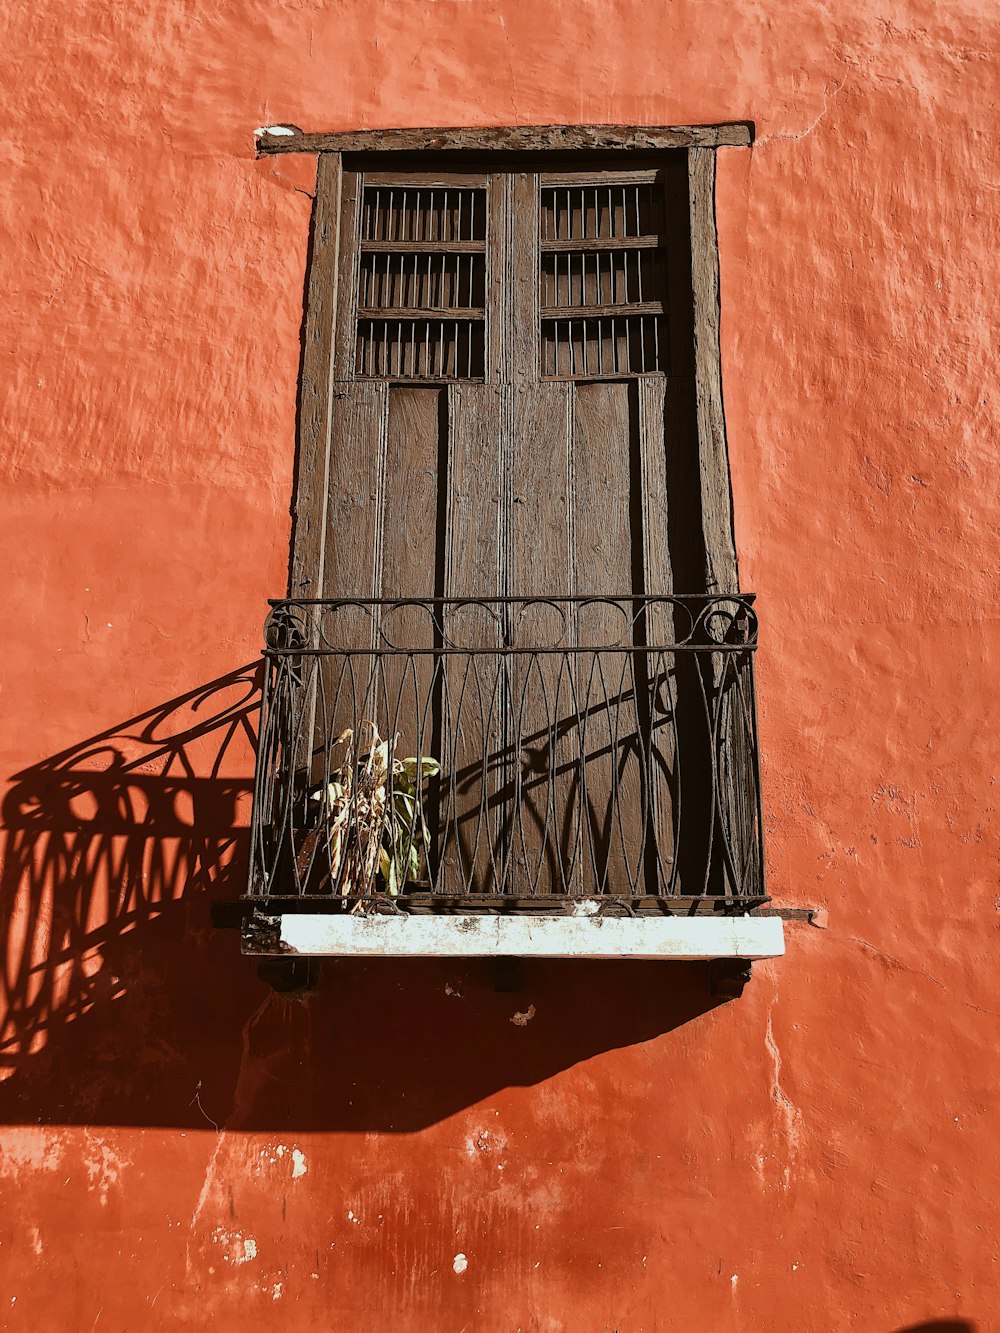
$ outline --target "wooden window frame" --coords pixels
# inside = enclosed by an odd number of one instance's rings
[[[309,153],[318,155],[302,366],[298,458],[289,595],[298,598],[322,595],[326,558],[326,502],[331,480],[331,445],[337,401],[335,382],[338,290],[348,278],[341,270],[344,154],[377,154],[387,170],[413,163],[406,155],[420,154],[424,165],[455,163],[457,154],[495,155],[509,163],[517,153],[579,155],[581,167],[589,166],[594,154],[649,154],[668,149],[686,150],[690,228],[699,478],[705,561],[705,587],[708,592],[737,593],[739,586],[721,375],[719,255],[715,208],[716,147],[749,147],[754,133],[748,121],[716,125],[667,127],[546,126],[476,129],[406,129],[310,134],[273,128],[258,135],[257,154]]]

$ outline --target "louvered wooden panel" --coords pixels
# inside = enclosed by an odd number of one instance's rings
[[[480,379],[484,370],[484,335],[482,322],[439,318],[433,319],[394,318],[390,319],[361,319],[358,324],[356,374],[360,378],[423,380]]]
[[[408,253],[404,252],[374,253],[363,254],[360,268],[359,309],[384,308],[466,309],[482,307],[484,303],[485,271],[481,257],[471,253],[452,254],[441,252]]]
[[[560,308],[635,303],[661,298],[665,286],[662,255],[656,248],[617,250],[543,252],[541,260],[541,280],[540,295],[543,316]]]
[[[355,375],[359,378],[428,381],[482,379],[485,374],[485,300],[487,201],[485,189],[379,185],[365,188],[362,199],[358,277]]]
[[[651,182],[644,184],[630,184],[599,183],[574,186],[545,188],[542,193],[541,234],[542,241],[586,241],[603,239],[632,238],[659,233],[662,212],[659,187]]]
[[[654,314],[624,317],[612,315],[580,319],[547,319],[543,321],[542,342],[542,373],[544,377],[577,379],[627,376],[661,370],[662,365],[663,317]]]
[[[666,322],[666,281],[662,250],[663,228],[662,186],[652,182],[547,187],[541,191],[539,262],[541,321],[541,375],[550,379],[617,378],[664,371],[668,363],[669,337]]]
[[[485,192],[479,189],[376,186],[366,188],[363,202],[361,240],[395,242],[439,242],[484,241],[486,236],[486,211]]]

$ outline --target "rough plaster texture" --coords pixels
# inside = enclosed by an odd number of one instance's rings
[[[4,337],[2,775],[11,775],[2,897],[4,989],[0,1099],[0,1323],[34,1333],[182,1328],[427,1331],[896,1330],[936,1318],[983,1333],[1000,1321],[997,1253],[995,731],[997,512],[993,304],[999,287],[996,134],[998,14],[991,0],[789,3],[785,0],[341,3],[39,3],[8,6],[4,21],[2,251]],[[496,992],[488,963],[330,963],[318,994],[299,1001],[269,995],[229,936],[209,930],[207,899],[239,891],[253,696],[233,678],[158,715],[156,709],[254,658],[265,597],[284,588],[310,169],[301,160],[253,161],[252,128],[284,120],[309,128],[550,121],[679,123],[749,117],[758,123],[754,149],[719,151],[725,385],[743,585],[761,595],[760,686],[770,885],[781,901],[829,907],[829,930],[790,927],[787,958],[759,966],[742,1001],[713,1005],[699,964],[531,963],[519,994]]]

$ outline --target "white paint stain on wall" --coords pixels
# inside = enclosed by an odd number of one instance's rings
[[[57,1135],[48,1130],[30,1128],[19,1130],[5,1130],[0,1136],[0,1176],[13,1176],[24,1170],[57,1171],[63,1166],[63,1149]]]
[[[768,1010],[765,1037],[765,1045],[772,1062],[772,1084],[771,1091],[785,1143],[784,1150],[781,1155],[783,1160],[780,1188],[787,1190],[791,1182],[791,1174],[798,1154],[802,1114],[785,1092],[781,1082],[782,1061],[779,1049],[773,1033],[772,1020],[773,1001]]]
[[[99,1202],[102,1207],[107,1205],[110,1187],[117,1184],[123,1171],[130,1163],[114,1146],[94,1135],[87,1134],[86,1139],[87,1148],[81,1156],[82,1163],[87,1173],[89,1190],[98,1192]]]
[[[456,1274],[461,1275],[468,1269],[468,1261],[467,1256],[461,1252],[455,1255],[453,1262],[453,1269]]]
[[[303,1151],[296,1146],[277,1143],[260,1149],[260,1164],[255,1169],[255,1174],[260,1175],[265,1166],[283,1163],[288,1159],[291,1163],[291,1173],[292,1179],[297,1179],[306,1174],[308,1169],[307,1160]]]
[[[241,1266],[256,1259],[258,1251],[256,1239],[239,1231],[229,1231],[221,1227],[216,1227],[212,1234],[212,1240],[223,1248],[222,1260],[235,1266]]]

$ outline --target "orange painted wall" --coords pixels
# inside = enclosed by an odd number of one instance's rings
[[[5,14],[0,265],[4,295],[2,775],[9,778],[2,891],[4,1013],[0,1061],[0,1325],[33,1333],[165,1329],[447,1331],[898,1330],[936,1319],[967,1333],[1000,1327],[997,1246],[995,700],[997,526],[995,292],[1000,289],[995,114],[1000,17],[990,0],[859,3],[454,0],[130,5],[39,0]],[[753,118],[755,148],[719,151],[725,385],[743,585],[759,593],[764,632],[759,661],[770,887],[780,902],[829,907],[829,929],[790,926],[787,958],[758,968],[742,1001],[712,1007],[699,967],[534,964],[520,994],[497,993],[487,966],[330,964],[309,1001],[273,997],[208,918],[208,899],[239,892],[253,690],[229,674],[255,658],[266,597],[284,590],[309,181],[301,163],[253,161],[253,127],[286,120],[308,128],[555,121],[675,123]]]

